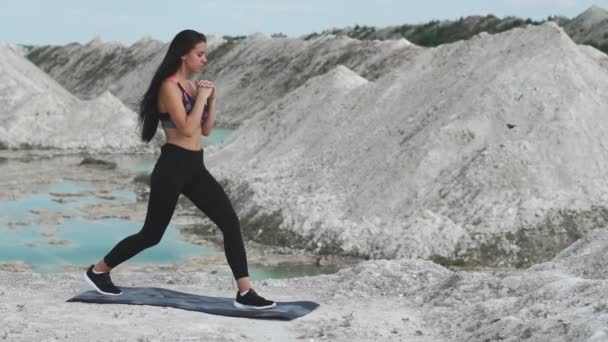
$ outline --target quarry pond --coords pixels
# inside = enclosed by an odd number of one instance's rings
[[[29,271],[37,273],[56,273],[77,270],[97,261],[122,239],[137,232],[143,224],[149,188],[145,180],[154,167],[158,153],[91,155],[87,153],[32,149],[28,150],[0,150],[0,181],[4,190],[0,200],[0,269],[15,271]],[[196,210],[190,202],[182,196],[177,209],[161,243],[154,247],[143,251],[119,268],[143,272],[184,269],[208,272],[230,278],[230,271],[226,263],[219,231],[212,238],[196,233],[205,216]],[[323,260],[303,252],[287,251],[283,248],[263,248],[248,240],[247,245],[252,280],[282,278],[334,273],[341,268],[340,262]],[[228,129],[216,129],[206,142],[207,148],[220,143],[233,132]]]

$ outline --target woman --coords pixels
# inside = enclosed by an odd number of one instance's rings
[[[184,194],[219,227],[223,234],[226,257],[238,286],[234,307],[243,308],[264,309],[273,307],[277,304],[261,297],[252,289],[248,274],[247,261],[238,218],[225,192],[205,167],[203,160],[203,151],[200,135],[208,136],[213,128],[216,108],[215,86],[212,82],[205,80],[194,83],[188,80],[193,74],[201,71],[206,63],[206,36],[190,29],[178,33],[172,41],[140,104],[139,113],[142,140],[149,142],[153,137],[160,121],[166,135],[166,142],[161,149],[161,154],[152,172],[149,199],[146,217],[143,227],[139,232],[122,240],[98,263],[89,267],[84,276],[86,281],[100,293],[107,295],[118,295],[122,293],[112,282],[109,275],[110,270],[143,250],[159,243],[171,219],[180,194]]]

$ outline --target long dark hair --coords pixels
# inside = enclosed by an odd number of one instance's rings
[[[139,104],[139,121],[142,141],[149,142],[154,136],[157,129],[159,120],[157,107],[158,95],[160,87],[163,81],[170,76],[176,73],[181,64],[181,57],[189,52],[197,44],[201,42],[207,42],[206,35],[193,30],[183,30],[174,37],[169,46],[166,54],[160,65],[156,71],[152,79],[148,89],[143,96]]]

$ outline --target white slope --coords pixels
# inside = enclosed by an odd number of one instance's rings
[[[323,74],[339,65],[347,66],[357,73],[375,79],[383,75],[415,54],[420,49],[403,39],[392,41],[361,41],[344,36],[325,35],[311,40],[305,40],[294,38],[269,38],[261,34],[254,34],[235,45],[219,58],[209,61],[208,69],[203,75],[215,81],[218,88],[218,120],[222,126],[237,127],[242,121],[252,117],[272,103],[312,78]]]
[[[228,42],[222,38],[209,37],[208,42],[209,61],[203,72],[193,78],[211,80],[217,85],[218,107],[217,124],[223,127],[235,127],[277,99],[296,88],[312,77],[322,74],[340,64],[349,66],[358,73],[374,79],[382,75],[411,57],[418,49],[405,39],[390,41],[361,41],[343,36],[330,35],[307,41],[295,38],[270,38],[259,32],[244,38]],[[36,48],[27,56],[61,84],[81,98],[88,98],[108,89],[129,107],[135,110],[150,81],[166,52],[168,44],[144,38],[129,47],[95,41],[85,45],[73,44],[61,47],[50,46]]]
[[[574,40],[580,43],[594,42],[594,43],[602,45],[608,43],[608,11],[596,5],[593,5],[585,11],[565,24],[564,28]]]
[[[136,115],[108,92],[99,97],[88,101],[80,101],[24,57],[5,47],[0,47],[0,105],[0,142],[9,147],[33,147],[98,150],[108,149],[125,151],[141,148],[137,135]]]
[[[28,50],[27,48],[23,46],[18,44],[8,43],[0,43],[0,47],[1,46],[4,48],[9,49],[13,51],[19,55],[23,55],[22,56],[27,54]]]
[[[608,111],[608,74],[605,68],[583,51],[553,22],[536,27],[516,29],[497,35],[481,35],[471,40],[425,50],[392,72],[374,82],[366,82],[352,72],[341,67],[308,82],[248,120],[213,157],[220,172],[235,182],[234,192],[243,196],[255,195],[244,205],[246,215],[280,215],[278,233],[292,231],[303,237],[309,249],[324,249],[379,258],[416,257],[439,257],[485,265],[520,265],[543,260],[556,253],[593,227],[590,220],[607,221],[598,212],[607,198],[608,182],[603,175],[608,165],[608,126],[604,117]],[[578,222],[566,230],[561,222],[569,220]]]
[[[104,42],[98,37],[85,44],[74,43],[63,46],[43,46],[34,48],[28,55],[29,59],[33,61],[67,89],[80,98],[85,99],[95,98],[108,89],[130,108],[136,110],[140,99],[146,90],[153,75],[165,54],[169,44],[145,36],[130,46],[125,46],[116,42]],[[222,38],[208,37],[208,52],[212,50],[226,41]]]
[[[592,5],[592,6],[573,19],[573,23],[575,23],[580,27],[589,30],[595,25],[599,24],[608,20],[608,11],[596,5]]]

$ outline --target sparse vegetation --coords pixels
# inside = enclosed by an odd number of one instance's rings
[[[460,40],[466,40],[482,32],[487,32],[493,34],[506,31],[516,27],[522,27],[528,25],[539,25],[544,22],[539,21],[535,21],[529,18],[525,20],[517,18],[506,18],[502,20],[492,15],[488,15],[477,20],[462,17],[455,21],[442,22],[434,20],[422,25],[402,25],[394,30],[395,33],[417,45],[431,47],[453,42]]]
[[[417,45],[428,47],[432,47],[461,40],[466,40],[482,32],[486,32],[492,34],[500,33],[518,27],[524,27],[528,25],[540,25],[548,21],[553,21],[559,24],[563,24],[563,18],[551,16],[548,16],[546,20],[536,20],[529,18],[525,19],[514,17],[508,17],[501,19],[493,15],[479,16],[461,17],[455,21],[446,21],[432,20],[426,23],[417,25],[406,24],[387,29],[378,29],[374,27],[366,26],[357,24],[352,28],[339,29],[335,28],[318,33],[315,32],[303,37],[307,40],[313,39],[319,36],[331,34],[336,35],[346,35],[353,38],[361,40],[378,40],[404,38]],[[608,40],[608,32],[603,36]],[[601,44],[599,48],[603,51]]]
[[[38,48],[30,50],[28,50],[28,54],[26,56],[32,63],[36,64],[40,64],[41,58],[46,50],[45,48],[41,47]]]
[[[116,59],[118,55],[114,51],[104,55],[99,63],[95,65],[91,65],[87,69],[82,78],[83,82],[87,83],[91,83],[97,82],[101,75],[116,73],[116,71],[113,72],[111,67],[113,64],[112,62]]]
[[[368,39],[374,39],[372,37],[376,30],[376,28],[375,27],[367,26],[363,26],[355,25],[352,32],[348,35],[354,38],[362,40],[370,38]]]
[[[223,35],[222,38],[229,41],[236,41],[246,39],[246,36],[244,35],[237,36]]]
[[[218,60],[232,50],[236,45],[239,41],[238,39],[227,39],[227,41],[222,44],[211,51],[209,52],[208,57],[209,60]]]
[[[316,32],[314,32],[312,33],[307,35],[302,38],[305,40],[310,40],[315,38],[319,36],[320,36],[320,34]]]
[[[608,54],[608,41],[600,43],[596,42],[598,41],[591,40],[587,40],[583,42],[584,45],[588,45],[592,46],[597,49],[607,54]]]
[[[102,169],[114,169],[118,166],[115,162],[107,161],[90,157],[85,157],[80,163],[79,165],[83,166],[87,166]]]

